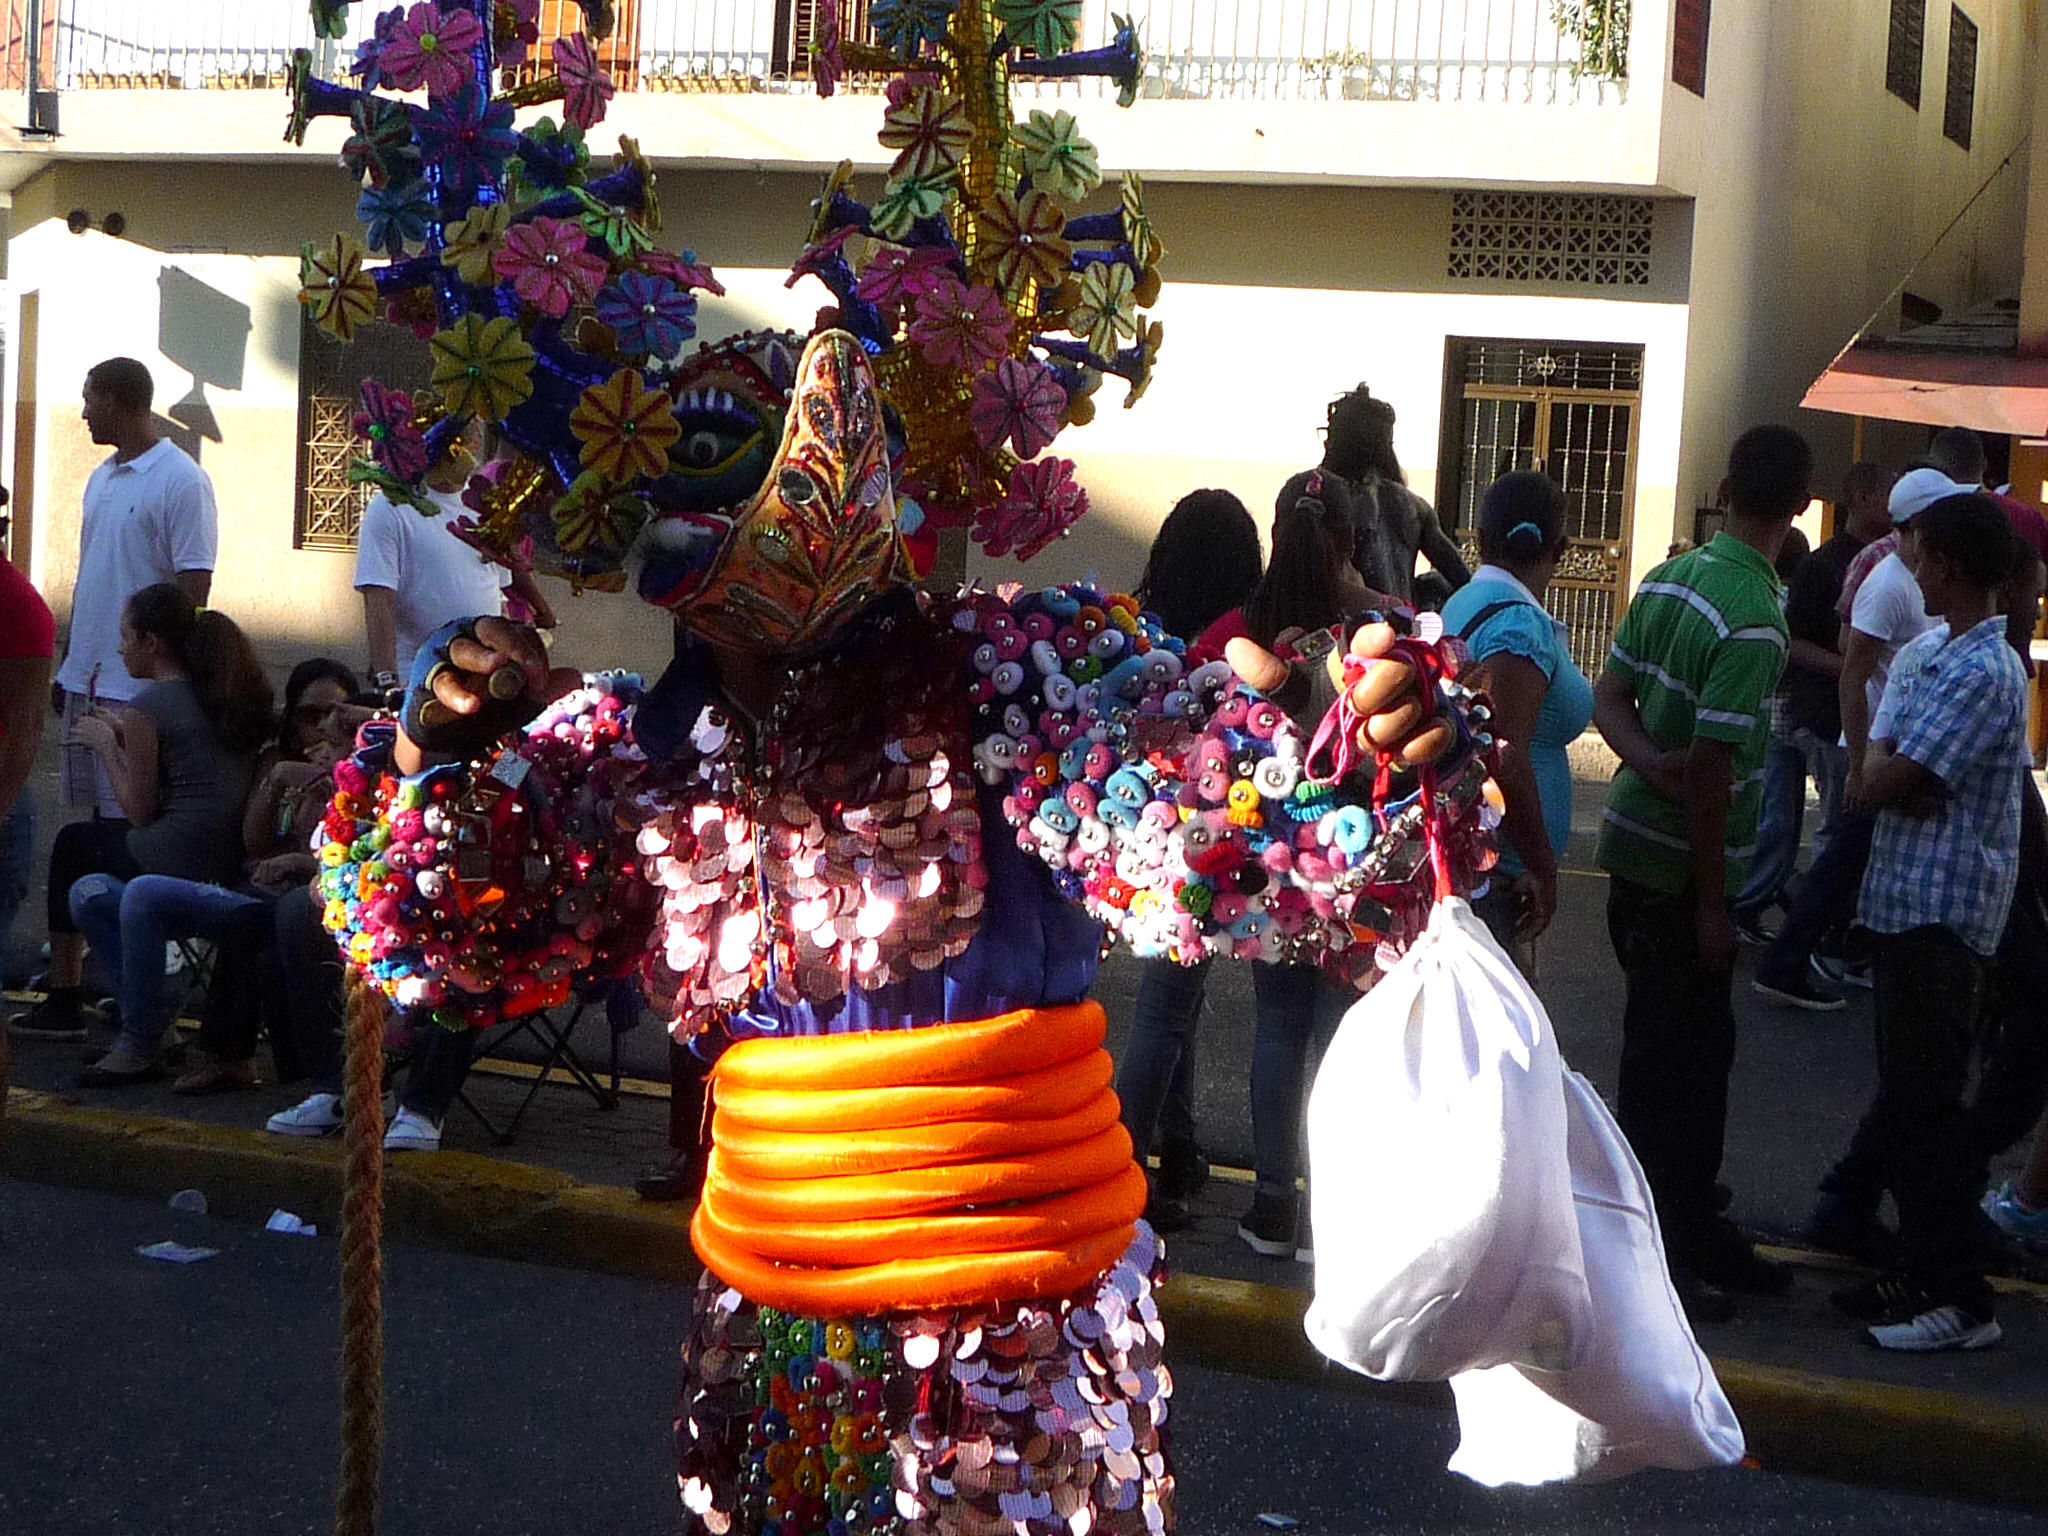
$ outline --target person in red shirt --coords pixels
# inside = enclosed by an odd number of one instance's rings
[[[33,801],[25,790],[40,747],[45,702],[49,698],[54,642],[54,621],[46,602],[12,560],[0,559],[0,961],[4,959],[14,916],[33,879]],[[8,534],[7,492],[0,487],[0,543]]]

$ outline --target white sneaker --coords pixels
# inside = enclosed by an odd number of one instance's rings
[[[1865,1339],[1877,1348],[1901,1352],[1974,1351],[1992,1347],[2003,1339],[2003,1329],[1994,1317],[1978,1317],[1958,1305],[1948,1304],[1925,1310],[1904,1323],[1871,1326],[1865,1330]]]
[[[425,1116],[408,1108],[400,1107],[384,1138],[383,1145],[387,1151],[438,1151],[441,1136],[441,1128]]]
[[[342,1127],[341,1101],[338,1095],[317,1091],[295,1106],[273,1115],[267,1120],[265,1129],[274,1134],[303,1137],[320,1137],[333,1134]]]

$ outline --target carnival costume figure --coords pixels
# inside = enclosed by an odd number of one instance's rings
[[[1131,600],[1083,586],[939,597],[919,589],[941,529],[963,528],[990,553],[1037,554],[1086,510],[1069,461],[1042,456],[1061,428],[1087,420],[1105,374],[1143,392],[1161,334],[1136,311],[1157,290],[1159,249],[1133,177],[1106,212],[1068,214],[1101,178],[1068,113],[1009,120],[1010,75],[1107,75],[1131,96],[1139,54],[1127,22],[1104,49],[1071,53],[1077,6],[1006,0],[875,0],[872,43],[841,42],[823,5],[819,87],[844,67],[891,75],[883,143],[899,152],[881,197],[863,206],[840,168],[794,269],[833,291],[814,334],[751,333],[686,354],[709,267],[654,245],[652,173],[628,140],[611,174],[587,176],[584,137],[610,92],[598,48],[606,8],[584,0],[592,34],[554,42],[553,71],[498,90],[493,75],[532,45],[532,3],[446,0],[388,12],[361,51],[359,91],[300,76],[293,125],[344,114],[378,269],[350,236],[306,254],[305,303],[338,336],[381,316],[428,331],[436,366],[429,396],[364,386],[362,475],[406,501],[465,419],[493,421],[510,448],[470,489],[472,541],[593,588],[634,587],[677,617],[675,661],[657,681],[552,670],[533,631],[492,618],[449,627],[423,647],[403,712],[340,767],[323,858],[327,917],[365,995],[451,1028],[477,1028],[635,971],[674,1029],[713,1062],[712,1152],[691,1238],[704,1266],[684,1347],[676,1436],[686,1524],[709,1532],[1166,1531],[1173,1499],[1164,1439],[1171,1385],[1154,1291],[1163,1258],[1112,1091],[1101,1008],[1086,1000],[1107,933],[1144,955],[1310,960],[1361,989],[1421,926],[1436,895],[1473,886],[1486,864],[1484,713],[1455,681],[1455,658],[1399,614],[1364,627],[1309,676],[1255,650],[1200,668]],[[1251,682],[1324,689],[1304,728]],[[513,109],[560,96],[567,121],[513,128]],[[341,36],[346,10],[317,0],[323,28]],[[375,94],[426,87],[425,107]]]

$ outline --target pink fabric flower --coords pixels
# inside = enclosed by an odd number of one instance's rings
[[[907,103],[914,93],[922,89],[937,89],[941,83],[940,75],[925,72],[910,72],[892,76],[885,89],[885,100],[888,107],[900,107]]]
[[[1019,456],[1030,460],[1049,444],[1060,429],[1068,397],[1051,370],[1036,359],[1003,358],[994,369],[975,378],[969,417],[982,447],[994,452],[1008,439]]]
[[[377,52],[377,67],[384,79],[401,92],[424,88],[435,97],[453,93],[472,76],[471,50],[483,39],[483,30],[473,13],[463,8],[443,12],[430,0],[421,0],[394,24],[390,36]]]
[[[699,290],[719,296],[725,295],[727,289],[716,277],[710,264],[698,260],[695,251],[687,248],[678,253],[653,248],[640,254],[639,263],[644,270],[668,277],[682,288]]]
[[[915,299],[915,316],[908,333],[930,363],[936,366],[952,366],[969,373],[977,373],[1005,353],[1013,326],[1013,317],[992,288],[979,284],[970,286],[947,274]]]
[[[793,287],[803,276],[815,274],[822,276],[835,260],[843,259],[843,247],[860,231],[856,226],[847,225],[804,247],[792,264],[790,276],[785,282],[785,287]]]
[[[554,68],[562,83],[564,115],[570,122],[587,131],[604,118],[608,102],[615,93],[614,82],[598,61],[594,47],[585,34],[578,33],[556,39],[553,47]]]
[[[877,251],[860,274],[854,290],[856,296],[892,315],[933,289],[940,279],[951,276],[952,251],[946,246],[904,247],[886,244]]]
[[[1040,459],[1019,466],[1013,471],[1003,500],[980,508],[970,537],[995,558],[1013,552],[1020,561],[1032,558],[1079,520],[1088,510],[1087,492],[1073,479],[1074,465],[1069,459]]]
[[[352,426],[355,435],[369,440],[373,457],[383,468],[400,479],[410,481],[425,473],[430,463],[425,437],[413,421],[415,406],[409,393],[388,389],[376,380],[364,380],[360,387],[361,410],[355,414]]]
[[[554,319],[563,316],[575,304],[588,302],[604,283],[608,269],[604,257],[589,250],[585,232],[577,222],[542,216],[509,229],[491,261],[499,278],[510,281],[520,297]]]

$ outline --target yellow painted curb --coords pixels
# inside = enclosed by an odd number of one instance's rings
[[[1752,1455],[1767,1468],[1983,1501],[2048,1507],[2048,1416],[1966,1397],[1716,1358],[1719,1377],[1747,1432]],[[329,1224],[338,1217],[341,1163],[339,1143],[80,1107],[42,1092],[10,1088],[4,1106],[8,1176],[156,1199],[188,1186],[204,1189],[213,1212],[259,1222],[276,1205]],[[589,1185],[552,1170],[456,1151],[397,1157],[386,1164],[386,1231],[403,1239],[497,1256],[690,1284],[700,1271],[688,1242],[689,1207],[646,1203],[624,1187]],[[1159,1294],[1175,1359],[1242,1374],[1378,1394],[1449,1407],[1443,1384],[1379,1384],[1330,1364],[1309,1343],[1302,1325],[1309,1297],[1297,1290],[1181,1272]]]

